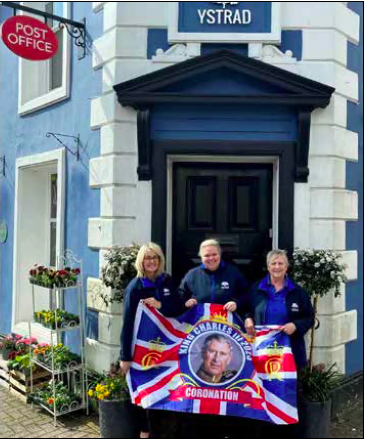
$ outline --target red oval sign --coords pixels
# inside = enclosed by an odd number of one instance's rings
[[[26,16],[15,16],[8,19],[3,23],[2,30],[2,38],[5,44],[12,52],[25,59],[39,61],[48,59],[54,56],[58,50],[58,41],[56,36],[52,29],[44,23],[32,17]]]

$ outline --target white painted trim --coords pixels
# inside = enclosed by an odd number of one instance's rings
[[[250,42],[275,43],[281,43],[281,2],[272,2],[272,32],[268,33],[198,33],[180,32],[178,31],[179,9],[179,2],[169,2],[169,16],[168,39],[169,43],[176,43],[193,42],[202,43],[206,42],[229,43],[242,43],[242,44]]]
[[[22,104],[23,89],[22,72],[24,61],[24,59],[20,57],[18,67],[18,81],[19,86],[18,95],[18,114],[22,116],[62,101],[70,97],[70,84],[71,62],[71,38],[67,32],[66,27],[63,30],[63,38],[64,46],[63,44],[62,77],[62,86],[52,90],[45,94]],[[65,18],[70,18],[71,2],[64,2],[64,14]],[[21,2],[22,4],[27,2]]]
[[[167,200],[166,243],[166,268],[167,272],[171,272],[172,264],[172,236],[173,200],[173,164],[178,162],[193,163],[203,162],[208,163],[266,163],[273,164],[273,217],[272,221],[273,233],[273,248],[278,248],[279,224],[278,212],[279,200],[279,157],[275,156],[264,156],[266,157],[254,156],[249,157],[243,156],[209,156],[167,155]]]
[[[63,255],[64,251],[64,226],[65,220],[64,216],[65,210],[65,188],[66,166],[66,152],[64,148],[56,150],[34,155],[23,157],[16,160],[15,179],[15,195],[14,218],[14,244],[13,267],[13,286],[12,309],[12,319],[11,324],[12,330],[14,329],[18,306],[17,284],[18,262],[19,258],[18,251],[19,217],[19,213],[20,209],[18,204],[19,198],[19,172],[28,168],[39,167],[46,166],[53,163],[57,165],[58,184],[57,195],[58,199],[57,214],[57,234],[56,251],[57,255]]]

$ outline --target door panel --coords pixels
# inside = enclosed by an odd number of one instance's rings
[[[204,177],[189,177],[187,180],[187,188],[188,224],[188,230],[214,230],[216,226],[216,208],[215,204],[217,195],[216,192],[216,178]]]
[[[204,240],[210,238],[217,238],[221,243],[224,254],[224,259],[229,260],[236,264],[251,282],[261,277],[265,269],[265,255],[272,247],[270,232],[272,225],[272,165],[266,164],[227,164],[205,163],[175,163],[174,168],[173,233],[173,258],[172,263],[173,275],[180,279],[191,268],[199,263],[198,252],[200,243]]]

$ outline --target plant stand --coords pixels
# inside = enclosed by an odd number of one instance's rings
[[[85,363],[84,345],[85,335],[84,331],[85,325],[85,318],[82,261],[76,259],[72,253],[66,252],[65,258],[61,258],[61,266],[72,266],[76,263],[80,269],[79,282],[74,285],[66,287],[54,287],[51,289],[43,285],[44,290],[50,294],[50,303],[54,307],[55,319],[55,328],[51,329],[51,342],[52,362],[51,366],[44,364],[36,359],[31,348],[31,366],[34,364],[45,371],[51,377],[53,406],[48,406],[42,401],[36,398],[32,398],[32,403],[35,403],[53,415],[54,419],[54,425],[56,426],[58,417],[81,409],[85,409],[88,416],[87,375]],[[57,369],[55,365],[54,354],[54,347],[61,342],[64,333],[70,331],[78,331],[81,362],[78,364],[70,364],[66,367],[62,369]],[[59,326],[56,319],[56,310],[65,308],[65,293],[77,290],[79,324],[72,322],[66,325]],[[56,384],[61,381],[65,382],[69,391],[75,394],[77,387],[80,398],[79,401],[73,401],[68,405],[56,408]],[[30,367],[30,390],[32,394],[35,387],[35,379],[32,367]],[[35,311],[35,291],[34,284],[32,284],[32,297],[33,315]],[[29,336],[32,337],[32,325],[29,321]]]

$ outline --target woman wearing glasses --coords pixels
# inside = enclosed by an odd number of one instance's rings
[[[183,306],[173,284],[171,276],[164,272],[165,266],[165,259],[161,249],[157,244],[149,243],[142,246],[139,251],[136,260],[135,266],[137,270],[137,275],[129,284],[126,289],[124,301],[124,305],[123,326],[121,334],[121,343],[120,366],[121,370],[126,374],[129,370],[132,362],[132,343],[135,319],[138,306],[141,301],[157,309],[164,315],[168,317],[176,316],[182,312]],[[141,431],[140,438],[149,438],[150,432],[146,410],[141,410],[140,423]]]

